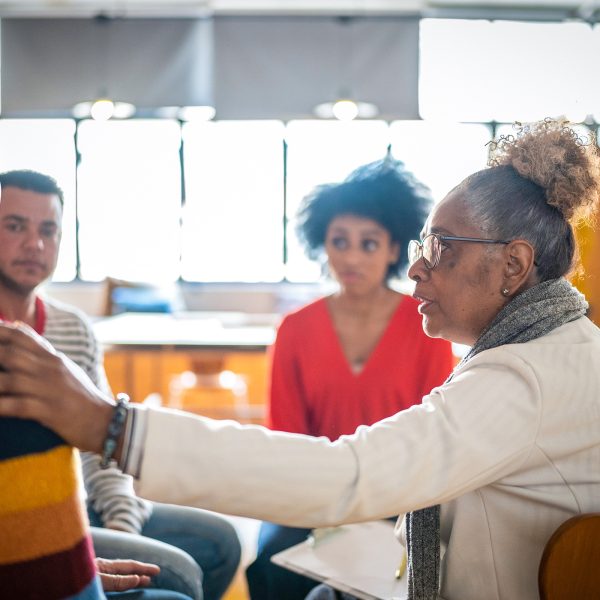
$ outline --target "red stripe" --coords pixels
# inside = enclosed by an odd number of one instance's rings
[[[46,315],[46,310],[44,302],[41,298],[36,296],[35,301],[35,314],[34,329],[39,335],[43,335],[45,329],[47,316]],[[7,321],[3,313],[0,310],[0,321]]]
[[[43,336],[45,328],[46,322],[46,311],[44,303],[42,299],[37,296],[35,302],[36,308],[35,321],[35,325],[34,329],[38,334]]]
[[[69,550],[38,559],[24,562],[9,564],[0,566],[0,589],[2,598],[25,600],[60,600],[81,592],[92,580],[96,574],[93,550],[90,537],[86,536],[77,544]]]

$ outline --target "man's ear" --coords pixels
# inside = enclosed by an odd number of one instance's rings
[[[531,287],[534,278],[535,268],[535,252],[533,246],[526,240],[518,239],[510,242],[505,246],[504,289],[510,290],[508,295],[513,296],[519,292],[524,288]]]

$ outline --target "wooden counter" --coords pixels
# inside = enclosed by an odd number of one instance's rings
[[[94,330],[105,352],[105,366],[109,382],[114,392],[125,391],[136,401],[141,401],[154,392],[160,394],[164,406],[172,406],[177,397],[176,407],[193,410],[209,416],[236,418],[243,421],[261,422],[266,398],[268,362],[266,350],[274,340],[277,315],[245,315],[241,313],[184,313],[175,315],[163,314],[126,313],[94,322]],[[201,398],[216,398],[214,389],[203,395],[198,386],[189,389],[182,405],[178,404],[182,394],[173,395],[174,386],[181,391],[180,375],[187,371],[201,376],[214,375],[226,370],[242,377],[247,387],[247,408],[242,410],[225,407],[219,411]],[[223,390],[221,396],[224,400],[228,396]],[[184,405],[187,397],[190,406]]]

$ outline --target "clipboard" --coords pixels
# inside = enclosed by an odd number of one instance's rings
[[[341,526],[330,530],[322,536],[317,536],[314,542],[307,540],[276,554],[271,557],[273,563],[326,584],[334,588],[352,595],[362,600],[407,600],[407,577],[405,572],[399,580],[395,576],[397,568],[405,558],[405,549],[394,536],[394,525],[389,521],[373,521]]]

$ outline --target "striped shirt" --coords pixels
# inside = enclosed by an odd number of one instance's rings
[[[119,529],[134,533],[139,533],[152,512],[152,504],[136,496],[133,487],[133,480],[131,476],[123,474],[115,465],[105,470],[99,468],[100,456],[82,451],[81,456],[84,482],[87,494],[87,501],[95,511],[99,513],[105,527]],[[103,366],[103,357],[89,320],[83,312],[73,307],[45,297],[43,301],[46,314],[45,326],[42,334],[56,350],[64,354],[79,366],[90,378],[97,387],[108,395],[112,395]]]

